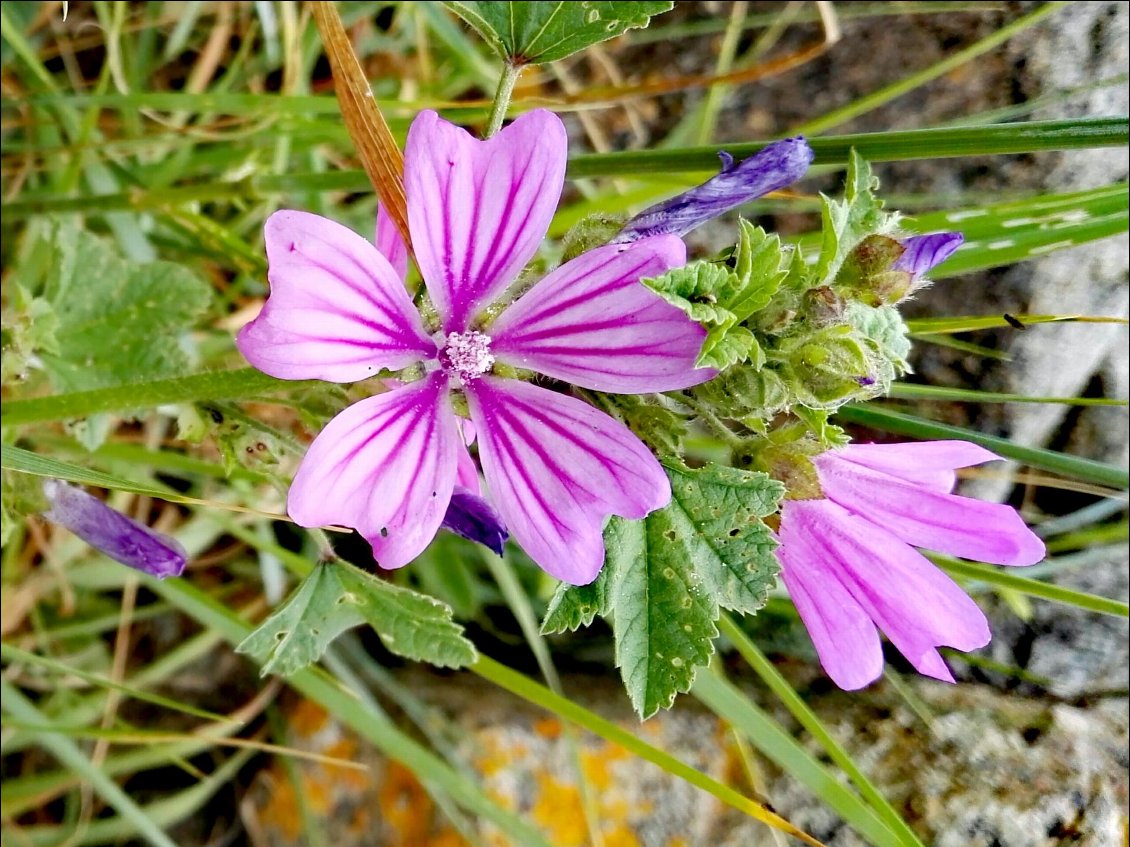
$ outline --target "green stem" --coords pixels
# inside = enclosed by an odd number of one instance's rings
[[[501,127],[511,100],[516,83],[524,66],[506,62],[503,67],[487,124],[483,134],[484,139],[489,138],[495,134]]]
[[[917,837],[886,799],[857,766],[849,754],[832,735],[800,696],[747,635],[729,615],[723,614],[718,623],[719,628],[729,639],[742,657],[761,678],[803,727],[820,743],[831,760],[845,772],[874,810],[906,844],[919,844]]]
[[[624,728],[545,688],[532,680],[480,653],[478,661],[467,669],[525,700],[579,725],[607,741],[617,744],[632,753],[657,765],[669,773],[712,795],[724,803],[757,820],[800,839],[806,844],[815,845],[819,843],[761,805],[664,751],[652,746]]]
[[[4,423],[10,425],[85,417],[93,414],[151,408],[167,404],[211,400],[240,400],[321,385],[319,381],[282,381],[250,368],[197,373],[187,376],[17,401],[5,401],[3,412]]]
[[[725,441],[728,446],[736,447],[742,443],[742,439],[737,435],[705,405],[684,393],[677,397],[677,401],[692,409],[701,421],[707,424],[712,431]]]

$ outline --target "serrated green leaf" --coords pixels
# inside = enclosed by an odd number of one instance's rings
[[[0,336],[2,340],[2,357],[0,361],[0,382],[6,385],[13,380],[26,378],[29,363],[36,352],[57,352],[58,319],[50,303],[42,297],[34,297],[22,284],[14,283],[10,285],[9,301],[4,311]]]
[[[722,304],[730,301],[741,285],[741,280],[726,266],[715,262],[697,261],[679,268],[672,269],[661,276],[641,280],[645,285],[669,303],[680,309],[692,319],[707,327],[731,327],[737,322],[736,316]]]
[[[734,314],[739,324],[768,306],[788,274],[792,258],[791,251],[784,251],[777,235],[769,235],[762,229],[743,219],[739,219],[739,240],[735,254],[735,272],[741,281],[741,287],[726,305]]]
[[[695,543],[693,527],[680,511],[664,509],[639,522],[613,518],[605,530],[607,557],[605,568],[610,571],[616,663],[634,707],[642,720],[671,705],[676,695],[688,691],[698,668],[706,664],[714,652],[713,640],[717,637],[717,604],[706,594],[692,565],[691,554]]]
[[[370,626],[375,630],[388,650],[402,657],[445,667],[457,668],[473,663],[478,656],[474,646],[463,634],[463,628],[452,620],[452,610],[439,600],[377,578],[356,568],[348,567],[341,578],[345,587],[365,600],[361,610]]]
[[[249,656],[261,664],[261,675],[275,673],[288,676],[319,660],[334,639],[346,631],[363,623],[365,618],[361,611],[362,601],[345,587],[340,577],[341,568],[335,565],[321,564],[303,581],[288,599],[236,647],[236,651]]]
[[[717,327],[709,331],[695,364],[699,368],[712,368],[722,370],[753,358],[758,368],[764,364],[765,357],[756,338],[750,330],[741,326]]]
[[[596,2],[589,0],[578,2],[491,2],[487,0],[453,0],[444,4],[479,33],[495,52],[512,64],[536,64],[559,60],[592,45],[619,35],[630,29],[646,27],[651,17],[671,9],[674,2]]]
[[[182,337],[209,305],[211,288],[183,266],[167,262],[131,263],[117,255],[107,242],[83,230],[58,230],[56,240],[58,261],[51,269],[43,292],[56,316],[55,349],[41,351],[41,358],[58,391],[79,391],[175,375],[188,370],[189,360],[182,348]]]
[[[896,218],[882,211],[883,203],[873,194],[879,183],[873,175],[869,163],[853,150],[849,161],[844,200],[838,201],[823,196],[821,249],[813,276],[813,286],[831,285],[839,269],[853,248],[866,237],[892,227]]]
[[[604,567],[595,581],[588,585],[575,586],[560,582],[549,604],[546,614],[541,626],[542,634],[573,632],[583,627],[589,626],[597,615],[608,616],[611,607],[608,589],[610,568]]]
[[[694,553],[696,570],[709,594],[725,609],[753,615],[764,605],[780,568],[772,551],[777,547],[768,528],[761,519],[775,513],[785,492],[784,486],[763,473],[713,465],[697,470],[668,463],[666,467],[672,486],[672,507],[681,510],[695,528],[698,544]]]
[[[720,606],[752,615],[763,606],[778,571],[771,534],[761,519],[775,511],[784,488],[764,474],[717,466],[693,471],[674,461],[664,464],[672,486],[672,503],[640,521],[612,520],[606,529],[608,596],[616,645],[616,658],[626,689],[642,719],[670,706],[677,694],[689,690],[698,668],[706,664],[712,654]]]
[[[333,640],[346,630],[367,622],[376,631],[386,649],[400,656],[445,667],[459,667],[475,662],[475,647],[463,636],[461,627],[452,621],[450,608],[433,598],[387,583],[348,565],[333,563],[318,565],[288,599],[237,647],[237,651],[250,656],[261,664],[263,674],[274,673],[287,676],[319,660]]]
[[[661,277],[642,280],[654,291],[707,329],[707,334],[695,366],[723,370],[748,361],[758,370],[764,364],[765,356],[758,339],[750,329],[740,324],[767,307],[793,268],[793,251],[783,249],[778,236],[769,236],[760,228],[741,219],[739,242],[734,252],[734,270],[718,262],[697,262],[669,271]]]

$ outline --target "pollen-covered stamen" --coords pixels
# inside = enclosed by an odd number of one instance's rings
[[[450,332],[447,336],[440,354],[440,360],[445,370],[456,377],[462,382],[475,379],[488,372],[495,362],[495,358],[490,351],[491,337],[476,330],[463,333]]]

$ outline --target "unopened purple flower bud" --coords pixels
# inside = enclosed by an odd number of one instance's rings
[[[722,171],[701,185],[645,210],[630,220],[611,243],[626,243],[653,236],[667,234],[684,235],[703,223],[750,201],[795,182],[805,174],[814,159],[814,152],[802,136],[774,142],[736,166],[732,157],[724,151],[718,153],[722,161]]]
[[[915,282],[952,255],[964,241],[963,233],[956,232],[939,232],[924,235],[914,236],[902,240],[903,252],[891,266],[891,270],[909,273]]]
[[[463,486],[456,485],[446,513],[441,526],[462,537],[483,545],[502,557],[504,546],[509,537],[509,533],[498,515],[486,500]]]
[[[165,534],[159,533],[115,511],[97,498],[78,487],[56,479],[48,479],[43,484],[43,490],[51,507],[42,513],[45,518],[64,527],[92,546],[118,562],[158,578],[181,575],[186,565],[186,552],[180,543]]]

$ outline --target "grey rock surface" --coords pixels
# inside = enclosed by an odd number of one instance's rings
[[[1128,792],[1128,717],[1124,702],[1112,698],[1087,709],[1030,699],[977,685],[954,686],[909,679],[914,707],[886,682],[857,694],[806,692],[806,701],[925,842],[936,847],[1054,847],[1061,844],[1106,847],[1120,843]],[[776,847],[781,843],[771,830],[616,746],[580,731],[572,740],[561,723],[467,673],[447,677],[410,669],[398,680],[429,706],[428,729],[450,740],[456,760],[498,801],[539,826],[556,847],[580,847],[590,842],[577,775],[579,767],[606,846],[628,847]],[[297,779],[338,847],[403,847],[430,844],[453,846],[465,843],[413,777],[304,702],[289,710],[290,745],[320,755],[348,755],[368,771],[347,773],[321,763],[295,760]],[[770,804],[781,815],[831,847],[863,847],[867,842],[797,782],[756,751],[746,760],[726,724],[685,696],[674,709],[639,725],[617,684],[602,677],[568,676],[562,685],[575,700],[704,772]],[[243,815],[266,846],[297,847],[292,795],[284,790],[294,780],[280,766],[260,773]],[[792,721],[764,690],[750,686],[747,693],[788,727]],[[494,827],[479,822],[472,831],[488,845],[510,844]],[[802,732],[797,736],[814,755],[821,752]]]

